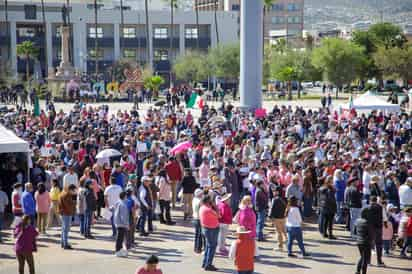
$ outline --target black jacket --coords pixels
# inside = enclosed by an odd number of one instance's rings
[[[91,189],[87,189],[85,192],[86,209],[91,211],[95,211],[97,207],[97,202],[96,197],[93,190]]]
[[[347,188],[345,192],[345,202],[349,208],[362,208],[362,195],[359,190],[355,187],[353,186],[351,186]]]
[[[266,209],[268,206],[268,196],[264,190],[260,188],[257,188],[255,196],[255,207],[257,211],[261,211]]]
[[[371,240],[369,236],[369,228],[367,220],[360,218],[356,221],[355,226],[356,236],[357,244],[360,245],[365,245],[369,246],[370,244],[370,240]]]
[[[337,208],[335,196],[335,191],[329,187],[321,186],[318,192],[318,200],[319,206],[324,213],[336,214]]]
[[[376,203],[372,204],[370,204],[368,208],[368,217],[367,219],[370,227],[376,228],[378,229],[382,228],[383,224],[383,211],[382,206]]]
[[[279,219],[281,219],[285,218],[285,214],[287,205],[286,201],[281,197],[276,197],[272,199],[272,203],[269,214],[270,218]]]
[[[182,184],[183,190],[183,194],[193,194],[194,192],[199,186],[196,181],[195,177],[191,175],[187,175],[189,176],[184,176],[184,177],[181,184]]]

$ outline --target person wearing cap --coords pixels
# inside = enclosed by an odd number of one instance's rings
[[[236,230],[237,239],[232,242],[229,253],[229,259],[233,260],[236,268],[237,274],[253,274],[254,270],[254,260],[256,247],[255,242],[249,235],[252,231],[248,231],[244,226],[239,226]]]
[[[220,198],[218,203],[217,204],[219,215],[219,228],[218,245],[217,247],[219,251],[223,256],[227,256],[228,252],[228,251],[225,245],[226,245],[226,239],[229,227],[232,223],[232,219],[233,217],[231,208],[229,204],[231,198],[231,194],[226,194],[221,197]]]
[[[196,189],[194,193],[194,197],[192,203],[193,213],[193,217],[192,221],[195,229],[194,250],[195,253],[199,254],[202,252],[202,248],[204,245],[204,236],[203,238],[201,227],[199,213],[202,199],[204,191],[202,189],[198,188],[199,189]]]
[[[146,265],[137,270],[135,274],[162,274],[163,272],[158,268],[159,260],[157,256],[153,255],[151,255],[146,261]]]
[[[286,214],[285,216],[287,204],[286,202],[281,195],[282,191],[282,187],[278,186],[273,189],[273,197],[271,203],[271,207],[269,212],[269,216],[272,221],[277,233],[278,246],[279,250],[283,250],[284,240],[285,238],[286,240],[286,231],[285,227],[286,221]]]

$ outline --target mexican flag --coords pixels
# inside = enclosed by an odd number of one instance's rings
[[[194,92],[191,96],[189,100],[186,105],[187,108],[198,108],[202,109],[204,105],[204,101],[201,96],[198,95],[198,93]]]

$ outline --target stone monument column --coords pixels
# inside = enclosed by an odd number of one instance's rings
[[[263,0],[241,0],[241,24],[240,47],[240,107],[246,109],[254,109],[262,107],[262,94],[261,87],[262,87],[263,59]]]
[[[61,55],[62,57],[60,65],[57,69],[57,70],[56,76],[63,76],[67,78],[73,77],[74,73],[74,69],[71,64],[70,61],[69,53],[70,41],[70,27],[68,26],[63,26],[65,25],[61,26]]]

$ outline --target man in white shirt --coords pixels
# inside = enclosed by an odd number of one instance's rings
[[[399,194],[400,204],[402,209],[412,205],[412,177],[409,177],[404,184],[399,187]]]
[[[67,188],[71,185],[75,185],[77,188],[79,185],[78,175],[74,172],[73,165],[69,165],[68,169],[68,173],[64,175],[63,180],[63,189],[69,189]]]
[[[112,211],[112,210],[117,202],[118,202],[120,198],[120,194],[123,190],[120,186],[116,184],[116,180],[115,178],[111,178],[111,185],[105,189],[104,194],[106,209]],[[113,213],[111,217],[112,233],[112,237],[116,237],[116,231],[117,231],[113,221]]]

